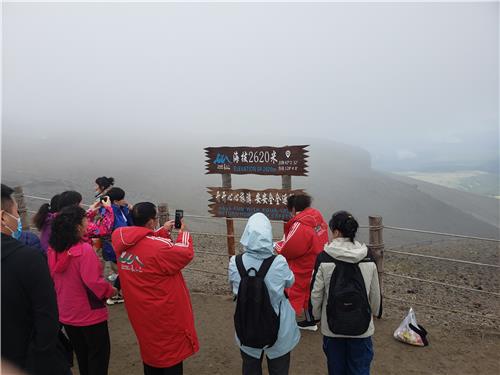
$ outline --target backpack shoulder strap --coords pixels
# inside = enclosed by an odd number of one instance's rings
[[[336,263],[336,259],[329,255],[326,251],[321,251],[323,252],[319,253],[316,259],[316,263],[319,265],[321,263]]]
[[[371,255],[367,255],[366,257],[359,262],[357,263],[362,263],[375,262],[375,260]]]
[[[247,272],[244,266],[242,258],[243,255],[242,254],[235,256],[235,262],[241,279],[242,278],[247,274]]]
[[[276,257],[276,255],[272,255],[264,260],[261,265],[258,271],[256,276],[264,278],[265,277],[273,262]]]

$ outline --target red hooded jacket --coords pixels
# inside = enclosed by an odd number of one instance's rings
[[[174,366],[199,350],[199,344],[195,329],[193,312],[189,293],[181,272],[190,262],[194,255],[192,240],[189,232],[179,232],[176,243],[173,243],[168,232],[163,228],[155,232],[145,227],[132,226],[117,228],[112,235],[112,245],[116,252],[122,289],[129,318],[138,340],[143,361],[152,367],[163,368]]]
[[[328,227],[320,212],[313,208],[307,208],[288,221],[285,227],[285,232],[283,240],[275,244],[275,250],[286,258],[290,268],[293,272],[295,276],[295,282],[291,288],[287,290],[290,302],[298,315],[308,306],[311,279],[317,255],[322,252],[326,243],[328,243]]]

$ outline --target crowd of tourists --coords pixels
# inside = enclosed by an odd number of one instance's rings
[[[194,258],[193,240],[184,221],[180,222],[177,237],[173,239],[174,220],[160,226],[158,211],[154,203],[142,202],[131,205],[125,199],[125,190],[114,186],[114,178],[100,177],[95,180],[95,200],[86,211],[83,207],[81,193],[74,191],[63,191],[41,207],[32,219],[38,234],[23,230],[13,189],[1,184],[1,287],[2,311],[1,360],[27,374],[54,375],[71,375],[74,355],[80,375],[107,375],[112,354],[108,324],[108,306],[123,302],[139,345],[144,375],[183,374],[183,361],[200,350],[190,296],[182,271]],[[274,243],[271,222],[263,213],[257,213],[249,218],[240,241],[245,251],[229,259],[228,276],[235,303],[234,321],[236,342],[240,349],[243,375],[262,375],[262,360],[266,358],[270,375],[289,374],[291,353],[300,341],[300,330],[316,331],[320,325],[329,375],[369,375],[373,354],[372,336],[374,332],[373,316],[381,316],[382,306],[377,269],[365,245],[355,240],[358,224],[350,213],[343,211],[335,212],[327,224],[319,210],[311,207],[311,197],[303,194],[289,197],[287,204],[290,214],[282,240]]]

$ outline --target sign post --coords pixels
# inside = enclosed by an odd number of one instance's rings
[[[235,255],[235,248],[234,227],[234,223],[233,219],[226,216],[227,238],[228,256],[230,257],[234,255]],[[231,189],[232,187],[231,174],[222,174],[222,185],[224,188]]]
[[[290,191],[292,186],[292,176],[288,175],[283,175],[281,176],[282,180],[282,189],[286,191]],[[285,232],[286,223],[285,221],[283,224],[283,229]]]
[[[307,176],[307,145],[272,147],[268,146],[254,147],[243,146],[237,147],[205,147],[206,158],[206,174],[222,174],[222,188],[209,187],[208,191],[211,196],[209,206],[210,212],[214,217],[226,217],[228,256],[235,255],[234,223],[232,218],[247,218],[257,212],[262,212],[271,220],[281,220],[286,221],[291,217],[287,207],[287,198],[294,194],[303,194],[304,190],[291,190],[291,176]],[[251,190],[247,189],[232,189],[231,174],[282,175],[282,189]]]

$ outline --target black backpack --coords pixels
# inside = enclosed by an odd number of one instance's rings
[[[363,277],[358,263],[353,264],[340,261],[334,259],[335,267],[331,277],[327,303],[326,310],[328,326],[333,333],[342,335],[357,336],[365,333],[369,326],[372,314]]]
[[[234,322],[237,335],[242,345],[254,348],[261,348],[273,346],[277,339],[280,323],[280,316],[275,311],[271,303],[267,287],[264,281],[264,279],[276,256],[274,255],[267,258],[263,261],[258,271],[253,267],[246,270],[243,264],[242,255],[238,255],[235,259],[237,268],[241,278],[238,290],[236,310],[234,316]]]

